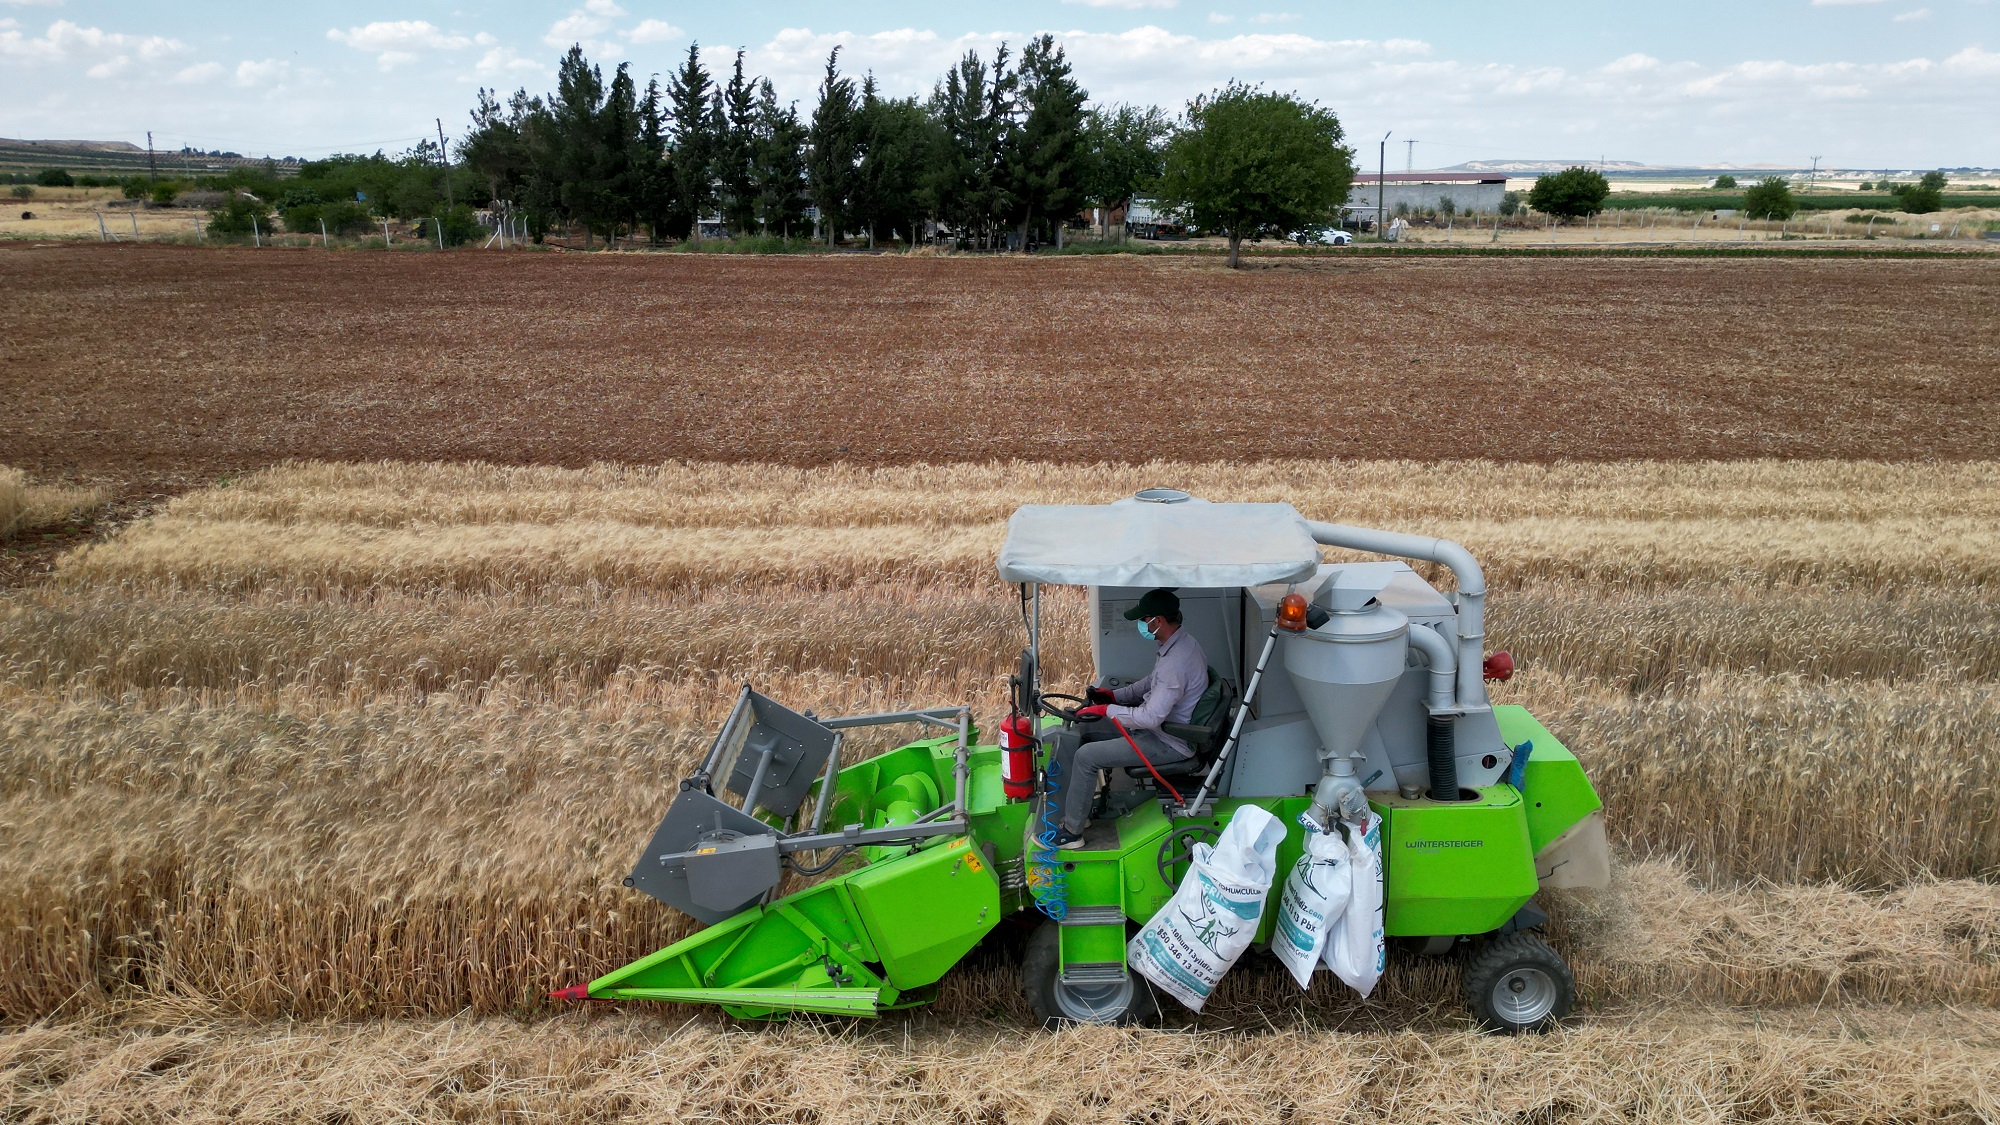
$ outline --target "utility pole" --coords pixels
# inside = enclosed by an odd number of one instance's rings
[[[1413,171],[1413,162],[1414,146],[1417,142],[1414,138],[1406,141],[1406,172]]]
[[[448,210],[452,205],[452,189],[449,177],[450,164],[448,158],[448,153],[445,147],[445,139],[442,127],[441,118],[436,119],[440,144],[440,156],[441,164],[444,170],[444,177],[447,194],[447,204]]]
[[[1817,166],[1821,159],[1820,155],[1812,158],[1813,163],[1812,170],[1809,176],[1808,193],[1812,191],[1816,181]]]
[[[147,134],[148,142],[149,179],[156,181],[157,177],[153,138],[153,133],[149,130]]]
[[[1392,135],[1391,131],[1385,133],[1378,149],[1378,189],[1377,236],[1379,242],[1384,236],[1384,197],[1386,146],[1387,139]]]

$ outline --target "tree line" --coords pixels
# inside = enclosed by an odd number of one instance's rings
[[[575,46],[561,59],[554,91],[542,96],[520,89],[505,100],[482,88],[458,156],[493,200],[522,214],[535,238],[562,223],[605,238],[642,233],[655,241],[701,239],[703,221],[717,221],[734,235],[920,240],[939,228],[969,246],[1020,245],[1090,206],[1117,207],[1160,177],[1172,122],[1157,106],[1091,106],[1060,45],[1046,34],[1029,41],[1016,57],[1004,43],[988,59],[970,51],[936,82],[928,98],[884,96],[870,73],[857,80],[840,69],[839,47],[830,52],[811,112],[781,101],[768,77],[748,75],[741,50],[726,78],[711,71],[696,44],[677,69],[640,87],[624,63],[608,77]]]

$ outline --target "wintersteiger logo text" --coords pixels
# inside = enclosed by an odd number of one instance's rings
[[[1430,850],[1450,848],[1476,848],[1484,846],[1484,840],[1417,840],[1405,842],[1404,847],[1411,849],[1423,849]]]

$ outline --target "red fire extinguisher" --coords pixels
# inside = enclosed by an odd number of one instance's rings
[[[1011,800],[1032,796],[1034,789],[1034,754],[1035,739],[1032,721],[1027,715],[1011,714],[1002,722],[1000,730],[1001,762],[1004,795]]]

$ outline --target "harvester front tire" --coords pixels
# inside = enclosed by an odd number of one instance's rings
[[[1050,921],[1039,925],[1028,941],[1021,967],[1024,992],[1036,1019],[1044,1028],[1052,1030],[1071,1024],[1088,1023],[1134,1026],[1156,1023],[1159,1015],[1158,1001],[1147,980],[1135,973],[1130,973],[1124,986],[1100,986],[1087,990],[1066,988],[1060,981],[1060,924]]]
[[[1517,932],[1487,941],[1472,957],[1464,974],[1468,1005],[1479,1024],[1488,1031],[1505,1034],[1543,1033],[1558,1025],[1573,1007],[1575,992],[1574,977],[1562,957],[1533,934]]]

